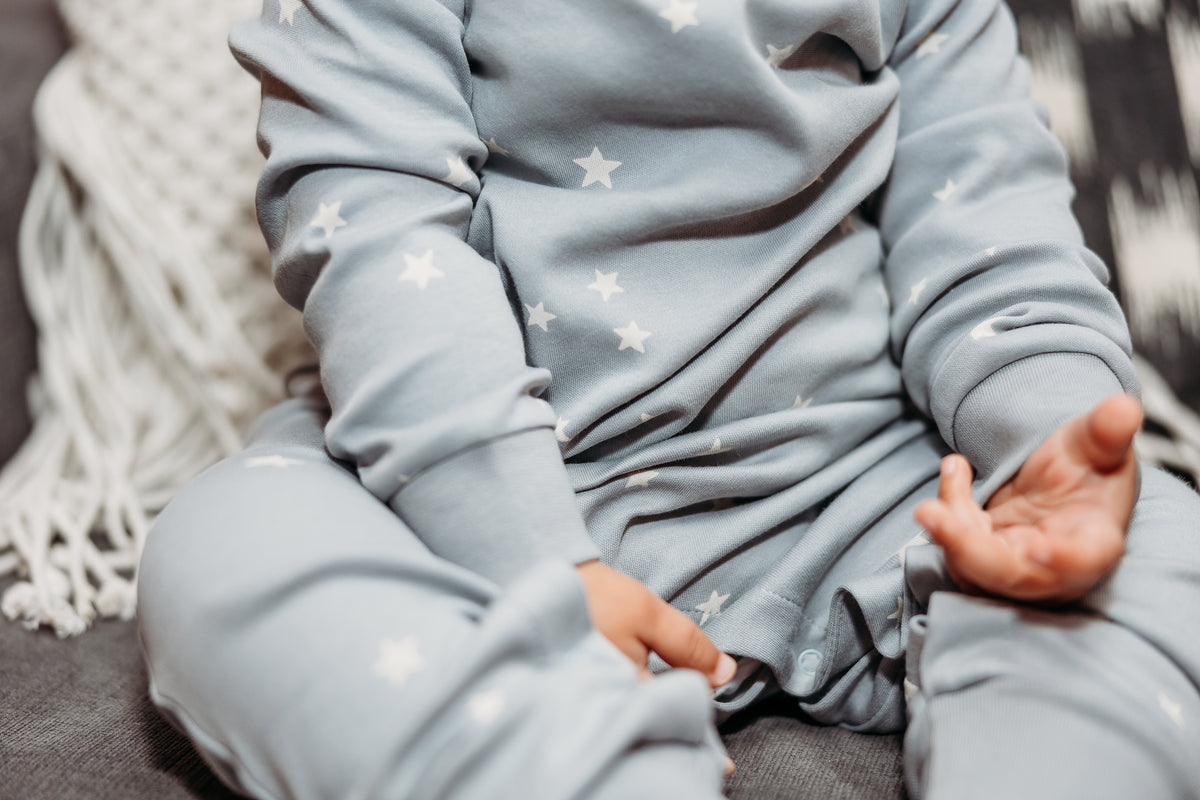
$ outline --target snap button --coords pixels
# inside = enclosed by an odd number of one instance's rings
[[[814,676],[822,663],[823,658],[822,653],[814,649],[808,649],[799,654],[797,658],[797,666],[802,673],[809,676]]]

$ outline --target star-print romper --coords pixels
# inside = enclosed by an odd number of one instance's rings
[[[720,648],[740,658],[739,676],[714,699],[720,715],[782,690],[816,720],[868,731],[906,730],[906,775],[914,798],[1200,796],[1200,500],[1182,483],[1145,466],[1126,556],[1115,573],[1077,605],[1052,612],[959,594],[911,512],[935,491],[939,458],[958,450],[976,467],[978,499],[988,498],[1059,423],[1136,384],[1122,315],[1072,216],[1065,158],[1031,99],[1010,11],[992,0],[269,0],[261,16],[234,29],[233,52],[262,81],[260,214],[281,295],[300,310],[319,357],[323,395],[291,398],[260,419],[244,452],[204,472],[160,515],[140,568],[140,619],[155,699],[231,785],[261,798],[718,798],[723,759],[706,682],[685,669],[640,682],[633,665],[591,627],[575,564],[598,556],[690,614]]]

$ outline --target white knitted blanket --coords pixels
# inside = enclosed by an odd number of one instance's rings
[[[200,5],[183,0],[59,0],[59,6],[74,46],[45,80],[34,107],[41,161],[21,226],[20,255],[27,300],[39,330],[39,372],[28,393],[36,424],[28,441],[0,473],[0,576],[16,572],[19,578],[0,599],[2,613],[31,627],[50,625],[61,637],[84,631],[97,615],[130,617],[134,608],[134,571],[149,524],[176,489],[208,465],[238,448],[248,423],[281,393],[281,373],[310,357],[295,312],[282,304],[271,286],[265,249],[253,215],[253,190],[262,163],[254,140],[258,85],[236,65],[226,46],[227,31],[236,20],[258,12],[257,0],[211,0]]]

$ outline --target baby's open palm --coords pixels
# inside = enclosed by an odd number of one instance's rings
[[[1112,396],[1089,413],[1065,422],[1038,447],[1017,473],[981,508],[971,496],[972,468],[962,455],[949,455],[943,460],[938,499],[920,503],[914,515],[943,549],[950,574],[964,590],[987,593],[1024,601],[1067,602],[1083,596],[1116,566],[1124,551],[1124,537],[1136,498],[1137,466],[1131,444],[1142,418],[1140,403],[1129,395]]]

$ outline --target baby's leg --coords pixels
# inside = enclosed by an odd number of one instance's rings
[[[1146,468],[1140,497],[1127,539],[1127,553],[1115,574],[1071,610],[1048,611],[942,591],[932,596],[927,616],[911,621],[908,661],[909,679],[920,689],[909,701],[910,724],[906,738],[906,771],[911,795],[924,798],[1187,798],[1200,795],[1200,497],[1166,474]]]
[[[182,491],[161,516],[148,542],[140,572],[140,621],[154,701],[192,738],[211,765],[233,786],[259,797],[332,798],[486,798],[490,797],[603,798],[720,797],[723,752],[713,729],[707,683],[695,673],[680,672],[642,683],[630,662],[591,628],[580,583],[569,564],[541,564],[506,590],[431,555],[410,530],[322,448],[323,409],[295,399],[266,414],[244,452],[208,470]]]

